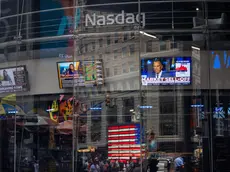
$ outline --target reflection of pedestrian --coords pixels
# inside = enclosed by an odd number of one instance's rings
[[[174,161],[175,172],[182,172],[184,168],[184,159],[181,157],[177,157]]]
[[[8,81],[11,85],[12,83],[12,81],[6,70],[3,70],[3,80],[6,81]]]
[[[39,172],[39,165],[38,161],[35,161],[34,166],[34,172]]]
[[[99,161],[97,157],[96,157],[93,162],[91,166],[90,167],[90,172],[100,172],[100,170]]]
[[[152,131],[151,130],[149,134],[148,132],[148,148],[149,156],[148,161],[150,162],[148,162],[150,170],[150,172],[156,172],[158,168],[157,167],[158,162],[157,157],[158,159],[157,150],[158,149],[157,142],[155,137],[155,133]]]
[[[148,147],[148,151],[151,152],[156,152],[157,150],[157,143],[155,137],[155,133],[154,132],[150,132],[148,136],[148,143],[149,141]]]

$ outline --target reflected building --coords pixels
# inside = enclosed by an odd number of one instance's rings
[[[140,58],[167,57],[174,57],[183,52],[182,45],[184,44],[174,44],[171,40],[165,41],[143,35],[137,32],[118,33],[114,33],[106,36],[101,35],[99,39],[92,37],[86,37],[81,42],[81,53],[79,57],[86,60],[97,59],[103,59],[105,82],[105,86],[101,88],[92,88],[95,92],[91,99],[94,99],[99,101],[105,97],[104,92],[111,92],[112,103],[111,101],[112,107],[106,107],[104,102],[101,105],[101,127],[89,130],[86,143],[99,146],[106,146],[107,142],[106,137],[102,137],[100,141],[93,141],[92,132],[99,133],[98,130],[101,130],[101,136],[106,136],[107,130],[107,126],[113,124],[120,123],[120,124],[136,122],[140,122],[140,111],[139,106],[151,106],[151,109],[144,109],[144,115],[141,120],[145,121],[145,130],[153,129],[158,137],[159,142],[168,142],[173,140],[177,142],[183,142],[183,127],[184,123],[183,112],[183,95],[178,95],[176,100],[174,99],[175,95],[171,92],[173,88],[165,86],[165,90],[157,86],[146,87],[142,89],[140,83]],[[88,126],[96,125],[99,121],[93,119],[93,114],[96,112],[92,111],[88,118]],[[140,87],[143,92],[142,99],[140,95]],[[189,52],[185,55],[192,56]],[[79,90],[85,91],[85,89],[83,88]],[[141,43],[139,41],[141,35]]]

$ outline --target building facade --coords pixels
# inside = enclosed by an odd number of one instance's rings
[[[188,1],[114,1],[101,0],[96,1],[62,0],[58,1],[46,0],[33,1],[25,0],[18,0],[16,9],[12,1],[1,2],[0,55],[0,96],[1,100],[0,109],[0,165],[1,171],[28,171],[34,169],[41,171],[83,171],[84,161],[98,157],[102,160],[118,161],[125,163],[132,157],[135,162],[140,158],[144,163],[151,157],[153,151],[157,161],[164,159],[171,161],[171,171],[177,168],[173,162],[179,157],[183,158],[185,171],[206,171],[211,172],[229,170],[229,117],[230,113],[229,84],[229,20],[228,1]],[[150,151],[151,142],[149,133],[154,133],[154,140],[157,144],[156,149]],[[146,171],[142,163],[140,171]],[[134,124],[141,129],[132,128]]]

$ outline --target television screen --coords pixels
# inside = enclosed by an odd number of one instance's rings
[[[191,84],[191,57],[159,57],[161,58],[156,58],[142,59],[141,64],[141,71],[142,85],[146,86],[149,85],[186,85]]]
[[[97,60],[93,61],[86,61],[66,62],[59,62],[57,63],[58,67],[58,72],[59,84],[60,88],[69,88],[75,86],[92,86],[103,85],[104,83],[103,72],[103,68],[102,61],[100,60]]]
[[[13,67],[0,69],[0,93],[4,93],[15,92],[27,91],[29,90],[28,79],[28,74],[25,66],[19,66],[17,67]]]

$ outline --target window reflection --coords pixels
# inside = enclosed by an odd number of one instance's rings
[[[0,155],[2,171],[30,171],[39,166],[39,171],[73,171],[72,165],[76,165],[76,171],[88,171],[96,157],[102,162],[110,156],[112,164],[117,161],[128,166],[139,161],[141,140],[143,144],[143,164],[153,165],[170,162],[171,171],[178,170],[175,162],[179,156],[184,165],[184,170],[188,172],[199,172],[207,170],[212,167],[217,171],[228,171],[229,153],[230,120],[229,75],[230,69],[229,27],[225,16],[229,17],[229,2],[165,2],[160,3],[141,1],[140,7],[142,13],[138,23],[138,7],[136,2],[123,2],[114,1],[112,6],[108,0],[94,1],[79,0],[75,5],[73,0],[41,0],[31,3],[19,4],[23,18],[17,22],[15,15],[16,8],[15,4],[2,2],[5,10],[1,10],[2,20],[0,46],[1,69],[19,65],[27,65],[31,89],[25,92],[17,92],[16,88],[12,88],[13,96],[3,86],[6,79],[0,75],[1,98],[0,105]],[[158,58],[173,58],[192,55],[192,76],[191,84],[186,86],[170,84],[170,85],[140,86],[140,60]],[[76,84],[66,89],[60,89],[58,83],[64,80],[58,81],[56,63],[93,59],[102,59],[103,66],[96,67],[105,77],[97,76],[99,80],[105,79],[105,83],[99,87],[80,87]],[[112,129],[119,134],[112,134],[116,141],[108,137],[108,129],[110,125],[127,127],[120,130]],[[107,91],[111,91],[110,103],[106,102]],[[113,171],[126,171],[123,167],[119,169],[112,165]],[[150,140],[147,134],[149,130],[153,131]],[[77,116],[77,123],[75,128],[73,116]],[[200,14],[209,14],[206,19]],[[16,40],[18,32],[22,37]],[[76,18],[76,28],[72,26]],[[119,145],[119,139],[125,141]],[[86,18],[91,25],[86,25]],[[184,75],[185,69],[179,71]],[[140,22],[143,28],[137,27]],[[135,129],[131,125],[139,125]],[[109,145],[109,141],[116,144]],[[92,73],[89,68],[88,73]]]
[[[129,123],[132,122],[132,116],[134,115],[133,111],[134,113],[134,98],[132,97],[128,98],[124,98],[123,100],[124,114],[124,121],[125,123]]]
[[[101,123],[102,107],[100,102],[93,102],[92,101],[90,110],[91,112],[91,128],[90,126],[91,132],[91,141],[94,142],[99,142],[101,139]]]
[[[111,105],[113,106],[108,106],[106,110],[106,114],[107,122],[108,125],[116,124],[117,122],[117,114],[118,116],[117,111],[117,105]]]

